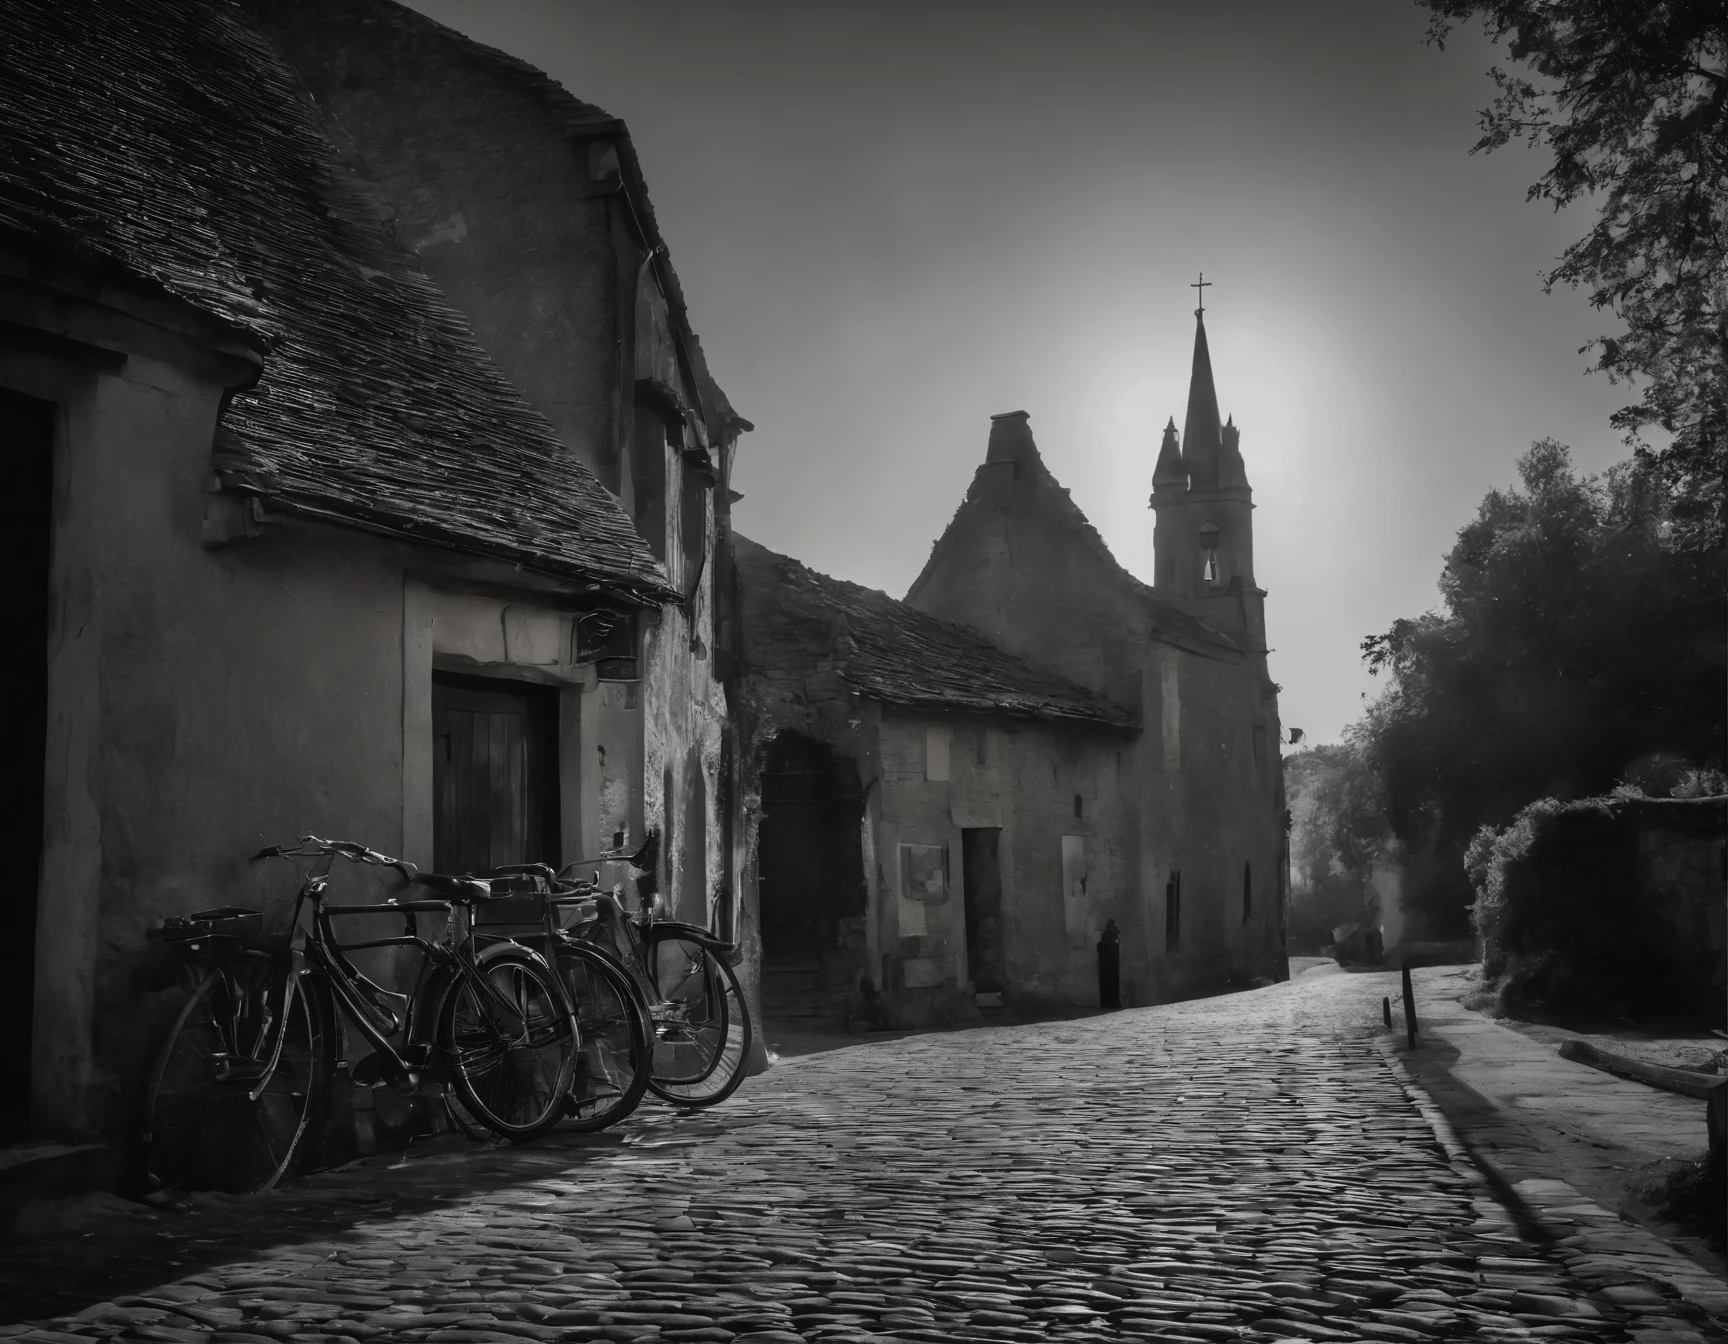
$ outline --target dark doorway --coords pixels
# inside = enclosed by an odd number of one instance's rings
[[[4,849],[15,869],[6,886],[6,935],[0,953],[0,1020],[8,1025],[0,1037],[0,1075],[9,1081],[0,1091],[0,1144],[30,1137],[32,1049],[37,910],[44,817],[44,779],[47,721],[49,576],[51,549],[55,404],[0,389],[0,448],[8,477],[2,545],[14,600],[14,689],[3,762],[5,807],[0,810]]]
[[[434,868],[445,873],[480,872],[508,864],[538,862],[559,865],[558,696],[555,688],[464,675],[433,673],[434,788]]]
[[[1000,828],[969,828],[962,831],[963,855],[963,893],[968,966],[975,993],[1003,992],[1007,989],[999,848]]]
[[[843,1013],[854,974],[864,965],[864,892],[860,828],[862,801],[855,766],[820,743],[789,733],[778,736],[768,748],[761,779],[763,817],[759,833],[758,864],[759,907],[763,953],[763,1012],[771,1017],[832,1017]]]

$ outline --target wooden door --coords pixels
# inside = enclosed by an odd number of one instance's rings
[[[444,873],[477,873],[508,864],[538,862],[559,865],[557,692],[554,688],[435,672],[433,682],[434,766],[434,868]]]
[[[0,766],[5,804],[0,810],[0,836],[10,871],[0,906],[5,918],[5,936],[0,955],[0,1023],[0,1145],[31,1138],[32,1062],[37,913],[44,834],[45,764],[48,718],[48,642],[51,625],[49,592],[53,523],[55,404],[0,389],[0,450],[4,455],[7,488],[0,539],[10,593],[10,694]],[[87,966],[56,960],[53,972],[70,976],[86,973]]]
[[[998,828],[970,828],[962,830],[964,911],[969,972],[975,992],[998,992],[1006,990],[1006,975]]]

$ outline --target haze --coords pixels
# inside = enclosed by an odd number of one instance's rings
[[[1423,45],[1426,12],[1405,4],[768,3],[416,0],[419,11],[541,67],[577,95],[627,120],[713,373],[756,430],[739,448],[737,529],[828,573],[904,595],[982,461],[991,413],[1026,409],[1045,459],[1130,571],[1151,577],[1150,477],[1162,424],[1185,407],[1197,272],[1205,271],[1207,323],[1223,411],[1235,414],[1256,502],[1256,555],[1284,724],[1334,740],[1377,686],[1360,665],[1359,640],[1434,605],[1441,556],[1486,491],[1514,480],[1513,461],[1533,438],[1556,436],[1592,471],[1626,455],[1606,417],[1632,395],[1586,374],[1579,347],[1610,325],[1572,291],[1544,296],[1538,275],[1588,223],[1523,199],[1544,160],[1521,149],[1470,157],[1496,54],[1475,32],[1458,33],[1443,52]]]

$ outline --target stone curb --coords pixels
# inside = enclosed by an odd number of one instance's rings
[[[1627,1327],[1637,1344],[1687,1344],[1691,1341],[1728,1340],[1728,1285],[1645,1230],[1595,1203],[1561,1179],[1519,1175],[1497,1161],[1452,1122],[1421,1080],[1405,1065],[1391,1039],[1379,1037],[1372,1044],[1431,1128],[1450,1161],[1473,1185],[1487,1186],[1532,1238],[1548,1246],[1600,1302],[1637,1316]]]

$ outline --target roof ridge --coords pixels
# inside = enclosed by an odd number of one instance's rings
[[[848,667],[841,675],[891,702],[907,704],[943,703],[980,712],[998,712],[1085,721],[1121,728],[1138,726],[1135,715],[1103,695],[1001,647],[973,628],[923,611],[880,590],[826,574],[734,531],[731,538],[747,552],[753,550],[796,590],[800,588],[831,617],[843,618],[854,645],[853,659],[863,662],[862,670]],[[979,680],[993,669],[977,667],[945,686],[953,663],[918,668],[926,683],[922,691],[893,688],[886,662],[902,651],[900,644],[923,637],[946,644],[950,660],[971,654],[990,664],[999,675],[994,690]],[[835,607],[847,597],[903,624],[897,642],[869,623],[870,612]]]

